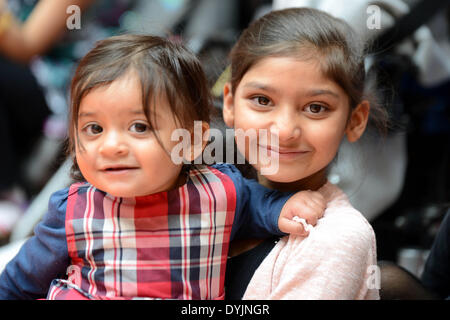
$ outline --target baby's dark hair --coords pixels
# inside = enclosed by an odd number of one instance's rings
[[[338,84],[348,95],[351,109],[355,108],[362,100],[368,100],[371,106],[370,121],[383,133],[387,132],[388,116],[386,110],[377,101],[377,96],[374,87],[375,83],[374,79],[367,79],[364,62],[366,48],[364,43],[347,23],[322,11],[310,8],[291,8],[283,10],[272,11],[252,23],[242,34],[230,53],[231,67],[231,89],[233,94],[246,72],[259,61],[268,57],[297,57],[301,59],[316,59],[319,63],[323,74]]]
[[[77,68],[71,84],[70,99],[69,128],[67,153],[73,157],[72,178],[76,181],[84,181],[75,159],[75,144],[78,128],[78,117],[80,105],[83,98],[93,89],[110,84],[117,79],[131,71],[135,72],[139,79],[142,89],[142,104],[147,119],[151,124],[156,110],[149,108],[158,96],[166,97],[175,120],[179,127],[191,130],[196,120],[209,123],[212,101],[206,78],[200,63],[195,54],[182,45],[158,36],[125,34],[127,35],[114,36],[98,42],[94,48],[81,60]]]

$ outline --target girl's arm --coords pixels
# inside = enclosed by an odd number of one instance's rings
[[[17,255],[9,262],[0,276],[0,300],[11,299],[32,299],[45,298],[50,284],[53,279],[65,274],[69,261],[66,239],[65,228],[65,214],[68,189],[64,189],[52,195],[49,204],[49,211],[35,229],[35,235],[25,242]]]
[[[68,7],[72,5],[77,5],[82,10],[86,9],[94,0],[40,0],[26,21],[22,24],[13,18],[7,17],[7,21],[1,31],[0,38],[0,52],[10,58],[17,61],[26,63],[30,61],[33,56],[43,54],[55,44],[67,30],[66,21],[70,15],[66,12]],[[5,0],[0,0],[0,20],[3,14],[7,14]]]

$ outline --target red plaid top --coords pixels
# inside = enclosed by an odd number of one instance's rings
[[[254,234],[265,228],[265,233],[278,234],[277,220],[282,206],[288,198],[264,188],[255,182],[241,178],[235,169],[230,172],[230,166],[225,164],[226,171],[206,166],[198,166],[190,171],[188,182],[180,188],[147,196],[132,198],[117,198],[99,190],[87,183],[71,185],[68,193],[65,223],[67,246],[71,264],[68,269],[69,280],[54,280],[48,295],[49,299],[85,298],[89,299],[146,297],[168,299],[224,299],[224,279],[228,248],[234,220],[239,220],[239,225],[250,225],[247,229]],[[252,225],[248,224],[246,215],[239,215],[244,211],[255,218]]]

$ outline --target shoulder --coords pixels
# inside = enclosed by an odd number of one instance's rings
[[[321,236],[332,243],[350,248],[360,247],[365,250],[375,247],[375,234],[373,228],[364,216],[352,206],[346,195],[336,186],[328,185],[325,195],[328,203],[323,218],[319,220],[316,226],[316,231],[320,231]]]
[[[321,222],[320,220],[323,231],[327,232],[328,238],[334,244],[341,246],[341,248],[348,248],[350,251],[359,248],[364,252],[373,247],[375,242],[375,234],[372,227],[361,213],[354,209],[347,209],[345,210],[333,210],[329,212],[326,212]]]
[[[67,203],[69,199],[80,192],[82,192],[90,187],[90,185],[86,183],[75,183],[68,187],[57,191],[53,193],[50,197],[48,206],[49,208],[49,213],[51,217],[55,213],[62,213],[66,211],[67,207]]]
[[[86,182],[76,182],[78,183],[74,183],[67,187],[59,190],[53,193],[50,198],[53,199],[66,199],[71,196],[75,193],[86,190],[92,187],[92,185]]]
[[[67,201],[69,192],[69,188],[64,188],[53,193],[50,197],[48,205],[48,213],[44,217],[44,222],[48,223],[54,221],[52,222],[64,221],[67,205]]]
[[[48,208],[47,212],[43,217],[41,221],[36,226],[34,230],[35,235],[39,237],[40,241],[47,241],[47,239],[65,239],[65,223],[68,199],[70,192],[70,188],[65,188],[55,192],[50,196],[48,204]]]

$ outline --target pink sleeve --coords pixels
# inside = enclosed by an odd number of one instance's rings
[[[379,299],[377,275],[375,238],[373,230],[365,218],[357,211],[349,206],[328,208],[324,216],[306,238],[293,236],[282,238],[256,271],[244,295],[244,299]]]

